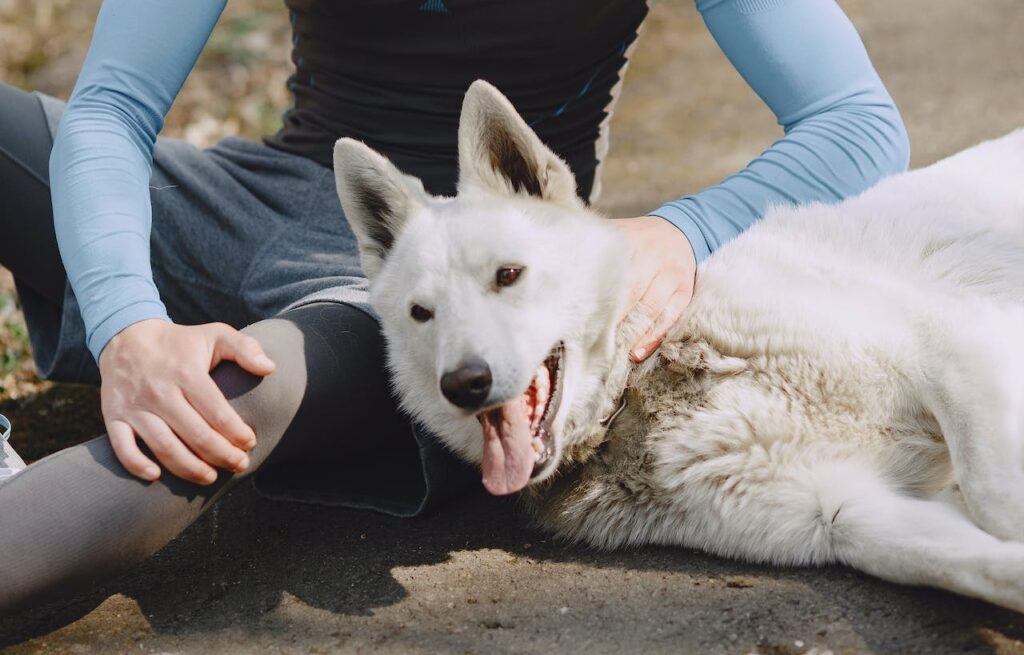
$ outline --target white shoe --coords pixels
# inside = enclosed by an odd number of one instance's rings
[[[11,433],[11,423],[2,415],[0,415],[0,482],[12,476],[26,468],[26,464],[8,443],[8,439]]]

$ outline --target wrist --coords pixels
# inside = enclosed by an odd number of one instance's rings
[[[654,211],[648,216],[661,219],[662,223],[666,223],[682,234],[686,239],[694,256],[695,263],[699,264],[709,257],[712,251],[712,247],[698,223],[692,215],[675,204],[665,204]]]
[[[694,270],[699,262],[697,251],[686,232],[670,220],[659,215],[652,214],[645,216],[616,220],[617,223],[629,229],[634,229],[642,232],[644,236],[643,241],[649,244],[659,244],[669,251],[679,253],[684,263]]]
[[[151,318],[133,322],[123,328],[112,336],[103,347],[97,359],[101,369],[112,360],[116,358],[118,353],[126,346],[140,341],[144,342],[150,340],[153,334],[161,328],[170,324],[169,319]]]
[[[696,269],[697,259],[695,248],[688,235],[670,220],[658,215],[651,214],[643,218],[650,223],[650,229],[657,234],[657,238],[663,241],[680,254],[691,268]]]

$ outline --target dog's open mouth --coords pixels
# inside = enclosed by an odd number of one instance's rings
[[[561,376],[564,347],[559,343],[537,370],[527,390],[520,396],[498,407],[484,411],[477,415],[483,429],[484,444],[483,453],[483,483],[490,493],[500,495],[515,493],[527,485],[531,477],[541,472],[551,460],[555,452],[552,423],[560,405],[562,389]]]

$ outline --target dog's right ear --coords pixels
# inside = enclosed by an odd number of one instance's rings
[[[426,204],[427,195],[420,180],[400,172],[390,161],[361,142],[348,138],[341,138],[335,145],[333,161],[338,195],[345,215],[357,237],[362,267],[368,278],[374,277],[380,269],[404,223],[411,213]]]

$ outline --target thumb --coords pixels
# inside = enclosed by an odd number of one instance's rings
[[[223,332],[217,336],[215,360],[221,360],[225,359],[234,361],[242,368],[253,375],[264,376],[268,375],[274,371],[276,365],[265,353],[259,341],[254,338],[237,331],[233,330],[229,332]]]

